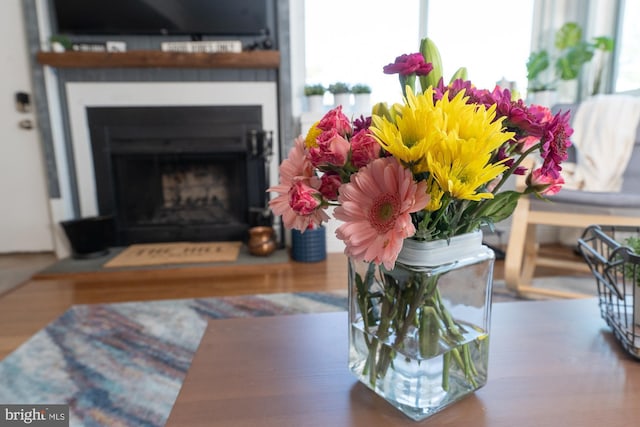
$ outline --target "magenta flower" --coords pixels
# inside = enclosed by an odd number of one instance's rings
[[[396,58],[394,63],[391,63],[383,67],[383,72],[386,74],[399,74],[403,76],[413,75],[422,76],[428,75],[433,69],[433,64],[425,62],[424,57],[421,53],[415,53],[411,54],[404,54]]]
[[[555,179],[560,178],[560,171],[562,170],[561,163],[568,158],[567,150],[571,145],[570,137],[573,133],[573,129],[569,126],[569,111],[557,114],[545,125],[541,139],[542,144],[541,149],[541,155],[543,162],[541,169],[541,174],[550,176]]]
[[[542,135],[545,125],[553,119],[553,116],[548,108],[537,105],[532,105],[526,108],[526,113],[522,115],[523,120],[519,123],[523,130],[519,133],[524,133],[526,136],[518,138],[519,150],[521,152],[525,152],[538,143]]]
[[[526,106],[521,99],[516,102],[512,102],[510,110],[505,114],[507,117],[507,126],[516,133],[515,139],[518,141],[525,137],[541,138],[545,124],[550,121],[552,116],[550,110],[545,107],[534,105],[530,106]]]
[[[362,115],[358,118],[354,119],[353,125],[354,131],[353,129],[354,134],[362,130],[366,130],[367,129],[371,126],[372,120],[371,116],[365,117]]]
[[[502,161],[505,166],[509,169],[513,169],[512,168],[515,162],[515,159],[511,157],[507,154],[507,143],[498,149],[496,156],[496,161]],[[518,166],[513,170],[513,174],[518,175],[525,175],[528,169],[522,166]]]
[[[477,103],[480,95],[482,95],[482,92],[478,93],[477,94],[471,82],[459,79],[446,86],[441,78],[434,90],[434,99],[439,100],[443,98],[444,94],[448,92],[448,97],[451,101],[458,93],[463,92],[465,93],[465,97],[468,97],[467,104],[473,103]]]

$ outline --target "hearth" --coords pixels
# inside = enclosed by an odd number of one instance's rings
[[[114,216],[116,225],[116,243],[120,245],[153,242],[246,240],[249,227],[270,222],[270,217],[261,217],[268,200],[265,191],[269,184],[266,173],[272,146],[271,133],[262,129],[261,106],[182,106],[178,107],[92,107],[87,109],[94,165],[99,214]]]

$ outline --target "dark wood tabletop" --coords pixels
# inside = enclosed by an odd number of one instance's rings
[[[575,427],[640,425],[640,363],[626,354],[600,316],[596,299],[498,303],[493,305],[488,385],[419,424],[412,421],[358,382],[348,371],[347,313],[334,313],[220,320],[210,321],[166,426],[275,426],[279,427],[406,426],[425,425],[442,426]]]

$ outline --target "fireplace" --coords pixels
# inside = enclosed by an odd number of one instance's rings
[[[267,203],[268,170],[271,159],[272,133],[263,129],[261,105],[243,106],[181,106],[91,107],[86,110],[90,135],[98,212],[103,215],[114,215],[117,245],[152,242],[244,240],[249,227],[264,224],[270,218],[261,216]]]

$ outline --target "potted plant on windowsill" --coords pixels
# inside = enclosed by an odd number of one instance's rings
[[[612,52],[614,43],[611,37],[603,36],[595,37],[589,41],[583,40],[583,32],[581,26],[574,22],[567,22],[556,32],[554,46],[556,51],[552,53],[545,49],[533,52],[529,56],[527,63],[528,93],[537,98],[539,94],[551,91],[556,91],[560,102],[573,102],[578,101],[577,82],[583,67],[591,61],[598,50],[603,53]],[[600,59],[594,83],[593,93],[598,93],[602,76],[603,58]],[[553,63],[552,77],[548,70]]]
[[[322,84],[311,84],[304,87],[304,93],[307,100],[308,111],[313,112],[323,112],[323,99],[326,89]]]
[[[351,91],[354,96],[354,112],[358,114],[370,115],[371,111],[371,87],[365,84],[359,84],[352,85]]]
[[[334,97],[334,106],[342,105],[343,109],[346,110],[350,109],[351,105],[350,100],[351,89],[347,83],[341,82],[337,82],[330,85],[328,89],[330,93],[332,93]]]

